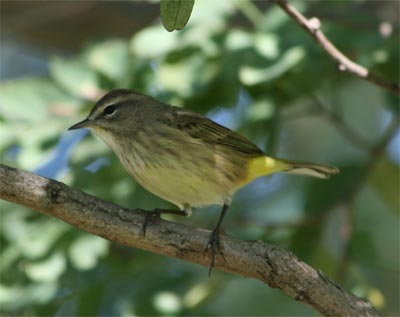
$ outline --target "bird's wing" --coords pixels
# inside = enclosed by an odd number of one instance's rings
[[[223,146],[247,154],[263,154],[263,151],[250,141],[238,133],[227,128],[199,114],[183,109],[178,109],[171,114],[171,111],[167,117],[164,117],[164,123],[171,125],[180,130],[185,132],[193,138],[200,139],[205,142],[211,144]]]

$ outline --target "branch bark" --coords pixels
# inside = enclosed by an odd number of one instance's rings
[[[397,95],[400,95],[400,82],[391,82],[377,75],[370,72],[367,68],[352,61],[339,50],[333,44],[324,34],[320,29],[321,25],[319,19],[315,17],[308,19],[298,11],[285,0],[276,0],[276,4],[284,10],[291,18],[311,35],[315,40],[328,54],[332,58],[337,62],[340,70],[350,73],[360,78],[383,88]]]
[[[128,209],[102,200],[59,182],[41,177],[34,174],[0,164],[0,198],[15,203],[34,209],[42,213],[53,216],[88,232],[120,244],[208,266],[210,261],[209,255],[203,258],[203,249],[210,232],[202,229],[159,219],[148,225],[145,238],[142,234],[142,225],[145,219],[146,211],[138,209]],[[352,294],[347,292],[328,278],[321,271],[316,270],[300,260],[293,254],[278,247],[273,246],[260,241],[252,242],[242,241],[223,235],[221,240],[225,261],[219,257],[216,260],[215,268],[228,272],[257,279],[266,283],[271,287],[280,289],[295,299],[310,306],[325,316],[380,316],[370,304]]]

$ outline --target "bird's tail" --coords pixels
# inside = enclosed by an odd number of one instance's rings
[[[335,174],[339,173],[339,169],[336,166],[318,164],[305,162],[297,162],[285,160],[279,160],[284,163],[289,167],[285,170],[283,172],[301,175],[311,176],[319,178],[326,179]]]
[[[326,179],[335,174],[339,173],[339,169],[336,167],[328,165],[324,165],[305,162],[291,161],[289,160],[273,158],[268,156],[262,156],[254,159],[249,163],[248,167],[248,171],[247,182],[252,180],[260,176],[264,176],[270,174],[278,172],[282,172],[301,175],[311,176]]]

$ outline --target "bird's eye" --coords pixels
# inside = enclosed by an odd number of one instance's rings
[[[110,115],[114,113],[116,109],[116,105],[112,104],[104,108],[103,113],[106,115]]]

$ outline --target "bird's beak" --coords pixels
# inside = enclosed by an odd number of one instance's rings
[[[73,130],[82,128],[86,128],[90,127],[93,123],[93,121],[87,118],[83,120],[74,125],[67,129],[69,130]]]

